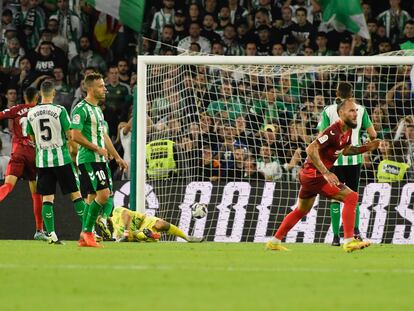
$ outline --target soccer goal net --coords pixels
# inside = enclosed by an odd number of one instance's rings
[[[340,157],[336,164],[340,166],[359,166],[361,171],[359,179],[360,213],[359,229],[362,235],[377,243],[414,243],[414,175],[413,162],[414,143],[413,78],[414,52],[401,51],[390,54],[370,57],[249,57],[187,56],[170,57],[138,56],[138,77],[137,151],[133,156],[137,165],[133,173],[136,183],[130,194],[136,197],[136,208],[174,223],[190,235],[205,236],[208,241],[229,242],[264,242],[270,238],[285,216],[295,207],[299,186],[297,174],[306,157],[306,147],[325,128],[332,112],[328,107],[336,102],[338,83],[347,82],[352,85],[352,95],[359,106],[358,118],[362,128],[354,133],[355,144],[361,144],[370,139],[369,126],[375,129],[378,138],[383,140],[378,151],[355,157]],[[312,211],[286,236],[286,242],[331,242],[333,236],[330,218],[330,202],[319,196]],[[192,209],[196,202],[207,204],[208,214],[198,219],[193,218]]]

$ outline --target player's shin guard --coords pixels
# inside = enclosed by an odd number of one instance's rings
[[[43,227],[42,208],[42,197],[41,195],[36,193],[32,193],[33,207],[34,218],[35,218],[36,231],[43,231]]]
[[[103,207],[102,217],[105,219],[106,219],[111,215],[113,208],[113,196],[110,196],[107,201]]]
[[[296,208],[296,209],[289,213],[284,219],[282,223],[277,231],[275,235],[275,238],[282,240],[290,230],[293,227],[308,213],[303,211],[298,208]]]
[[[102,207],[101,205],[94,200],[89,206],[89,209],[87,218],[86,223],[83,227],[83,231],[88,232],[92,232],[93,227],[95,224],[97,218],[101,211]]]
[[[332,230],[335,236],[339,236],[340,222],[341,215],[340,212],[340,203],[338,202],[332,202],[330,205],[330,213],[332,226]]]
[[[55,231],[54,222],[54,221],[53,202],[43,202],[42,210],[42,214],[43,218],[46,228],[47,232],[50,233]]]
[[[354,192],[351,192],[345,197],[343,201],[344,205],[342,215],[344,231],[344,238],[346,239],[353,238],[354,232],[355,217],[356,211],[356,206],[358,202],[358,193]]]
[[[5,183],[1,186],[0,187],[0,202],[3,201],[6,196],[13,190],[14,186],[14,185],[9,183]]]
[[[73,202],[76,214],[78,215],[82,224],[83,224],[83,218],[86,204],[82,198],[79,198],[73,201]]]
[[[170,224],[170,226],[167,232],[167,234],[176,236],[181,238],[185,240],[187,240],[187,237],[183,231],[176,226],[172,224]]]

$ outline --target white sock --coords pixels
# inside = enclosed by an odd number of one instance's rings
[[[354,238],[348,238],[344,239],[344,244],[351,242],[353,239]]]
[[[101,217],[100,221],[106,226],[107,226],[107,219],[102,217]]]
[[[281,244],[281,240],[278,239],[274,237],[273,236],[271,240],[270,240],[272,244]]]

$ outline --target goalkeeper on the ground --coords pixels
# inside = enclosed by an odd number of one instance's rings
[[[203,238],[188,236],[180,229],[176,226],[160,218],[133,211],[123,207],[117,207],[113,210],[113,214],[110,219],[113,227],[113,237],[119,242],[157,242],[161,237],[161,233],[164,232],[170,235],[182,238],[188,242],[201,242],[205,239]]]

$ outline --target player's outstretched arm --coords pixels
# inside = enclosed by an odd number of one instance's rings
[[[124,170],[126,170],[128,169],[128,165],[127,164],[120,156],[113,145],[111,140],[107,134],[105,132],[104,136],[105,146],[109,153],[115,160],[120,168]]]
[[[343,150],[342,154],[346,156],[351,155],[355,155],[360,154],[378,149],[381,140],[377,139],[374,139],[374,140],[367,143],[361,146],[353,146],[349,145]]]

